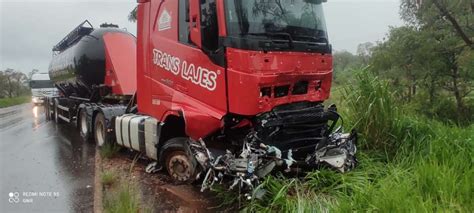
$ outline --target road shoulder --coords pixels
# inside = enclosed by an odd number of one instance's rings
[[[112,158],[102,158],[98,149],[96,155],[95,175],[94,212],[104,212],[104,208],[107,208],[117,194],[124,194],[123,186],[127,186],[128,192],[124,193],[133,193],[130,199],[137,198],[138,202],[138,210],[141,212],[161,212],[165,211],[174,212],[212,212],[215,205],[209,198],[209,194],[199,192],[198,187],[190,185],[185,185],[173,184],[169,177],[163,172],[158,172],[154,174],[150,174],[145,172],[148,161],[144,159],[138,159],[137,154],[126,151],[122,151]],[[114,180],[108,180],[113,177]]]

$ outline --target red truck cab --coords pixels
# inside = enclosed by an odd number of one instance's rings
[[[138,52],[137,56],[138,96],[138,110],[163,122],[170,116],[181,116],[184,120],[187,135],[196,140],[205,137],[221,128],[221,122],[225,115],[254,116],[271,110],[276,106],[298,102],[322,102],[329,98],[332,76],[332,63],[331,48],[328,41],[321,1],[310,0],[282,1],[228,0],[207,0],[199,1],[181,0],[177,1],[163,0],[141,0],[138,9]]]
[[[277,167],[285,167],[287,171],[301,167],[317,168],[326,165],[343,172],[355,167],[355,133],[343,134],[341,128],[335,129],[339,116],[334,105],[326,109],[321,103],[329,98],[332,78],[332,58],[323,9],[323,0],[262,1],[257,0],[140,0],[137,11],[138,30],[137,39],[137,90],[136,99],[137,113],[146,117],[123,116],[116,119],[117,136],[124,146],[133,147],[132,131],[126,125],[144,130],[145,144],[151,144],[157,148],[153,151],[143,148],[149,157],[156,159],[178,181],[195,180],[204,172],[203,189],[208,188],[223,175],[235,176],[234,184],[252,186],[255,180],[264,176]],[[158,138],[152,142],[147,142],[147,138]],[[156,122],[158,130],[153,133]],[[138,141],[135,146],[139,149]]]

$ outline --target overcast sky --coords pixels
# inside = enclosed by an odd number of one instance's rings
[[[136,0],[0,0],[0,70],[11,68],[22,71],[26,73],[35,68],[42,72],[46,72],[52,56],[51,48],[77,25],[87,19],[96,27],[105,22],[118,24],[122,28],[126,29],[136,35],[136,24],[128,21],[127,15],[136,5]],[[403,24],[399,17],[399,0],[329,0],[325,5],[325,11],[330,40],[335,50],[347,50],[355,53],[358,44],[369,41],[374,42],[382,39],[387,33],[389,26],[399,26]]]

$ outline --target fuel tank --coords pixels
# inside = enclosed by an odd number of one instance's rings
[[[88,27],[84,23],[90,23],[86,21],[77,27],[53,48],[53,57],[49,67],[49,74],[51,79],[60,90],[67,96],[73,95],[79,97],[88,98],[92,92],[94,86],[104,85],[106,72],[106,50],[104,42],[104,35],[108,33],[120,33],[134,38],[134,36],[125,30],[119,29],[117,25],[104,24],[99,28]]]

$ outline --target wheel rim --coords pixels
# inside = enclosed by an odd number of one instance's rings
[[[194,173],[192,164],[189,160],[185,153],[181,151],[176,151],[174,152],[169,154],[170,157],[168,159],[167,168],[169,173],[171,177],[178,181],[185,182],[191,180],[191,175]]]
[[[81,132],[84,136],[85,135],[88,133],[88,129],[87,124],[86,116],[81,113],[80,122]]]
[[[104,144],[105,140],[104,138],[105,134],[105,130],[104,126],[102,122],[97,122],[96,127],[96,137],[97,143],[100,147],[101,146]]]

